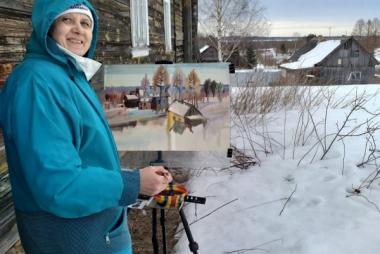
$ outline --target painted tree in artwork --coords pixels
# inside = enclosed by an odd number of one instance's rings
[[[196,71],[193,69],[189,74],[186,80],[186,85],[188,89],[189,90],[191,103],[196,107],[198,107],[197,100],[200,96],[200,90],[201,92],[200,84],[200,80]]]
[[[144,91],[144,96],[147,96],[149,94],[150,86],[150,82],[146,73],[143,79],[142,79],[140,84]]]
[[[209,101],[209,97],[211,89],[211,79],[207,79],[204,84],[204,88],[205,96],[207,97],[207,101]]]
[[[218,82],[216,88],[218,96],[218,100],[221,102],[222,101],[223,89],[224,86],[223,85],[221,82]]]
[[[155,93],[156,95],[158,91],[159,92],[160,102],[160,109],[163,110],[163,109],[168,107],[168,96],[167,92],[170,85],[169,74],[166,68],[162,65],[160,65],[154,74],[152,83],[153,83]]]
[[[184,74],[181,69],[177,69],[173,77],[173,84],[175,91],[174,90],[175,98],[176,99],[181,100],[182,98],[181,93],[182,95],[182,90],[184,83]]]
[[[213,95],[214,98],[216,93],[217,87],[217,83],[214,79],[211,83],[211,86],[210,84],[211,91]]]

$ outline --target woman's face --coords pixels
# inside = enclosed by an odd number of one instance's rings
[[[90,18],[87,15],[79,13],[68,13],[58,18],[54,23],[52,27],[51,33],[50,33],[54,40],[58,43],[63,47],[76,54],[80,56],[84,56],[90,48],[92,37],[92,27],[93,25]]]

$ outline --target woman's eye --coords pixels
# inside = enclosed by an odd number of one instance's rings
[[[86,28],[90,28],[91,27],[91,23],[86,21],[84,21],[83,23],[82,21],[82,26]]]
[[[69,24],[71,22],[71,18],[65,17],[63,17],[62,20],[64,23]]]

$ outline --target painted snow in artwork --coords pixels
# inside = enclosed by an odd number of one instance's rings
[[[232,143],[241,153],[236,152],[230,164],[241,167],[203,167],[202,162],[210,162],[211,156],[207,153],[196,153],[192,156],[165,158],[167,161],[188,162],[187,168],[193,168],[191,180],[186,184],[192,195],[208,197],[205,205],[186,204],[184,209],[194,238],[199,244],[199,254],[248,253],[289,254],[322,254],[326,253],[343,254],[372,254],[379,253],[380,214],[380,172],[379,165],[380,151],[378,143],[380,139],[380,89],[378,85],[362,85],[358,86],[295,87],[273,87],[259,88],[255,91],[233,90],[232,101],[239,98],[243,99],[247,96],[256,96],[249,109],[239,109],[234,107],[232,117]],[[185,232],[180,225],[178,233],[179,240],[174,253],[186,254],[190,252]]]
[[[228,64],[220,63],[213,64],[180,64],[158,65],[149,64],[143,65],[106,65],[104,73],[104,90],[100,95],[105,113],[115,139],[119,151],[224,151],[229,147],[230,137],[230,121],[229,108],[230,102],[229,87],[230,81]]]

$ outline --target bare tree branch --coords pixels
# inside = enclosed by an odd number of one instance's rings
[[[258,250],[266,252],[268,252],[267,250],[259,248],[261,247],[278,241],[284,241],[282,240],[284,239],[280,238],[278,239],[277,239],[266,242],[263,243],[254,247],[247,249],[242,249],[231,251],[224,252],[222,253],[227,254],[237,253],[239,254],[247,252],[253,250]]]
[[[287,204],[290,200],[295,192],[296,192],[297,186],[297,184],[296,184],[294,189],[293,191],[288,198],[284,204],[281,211],[280,210],[279,216],[281,216]]]

